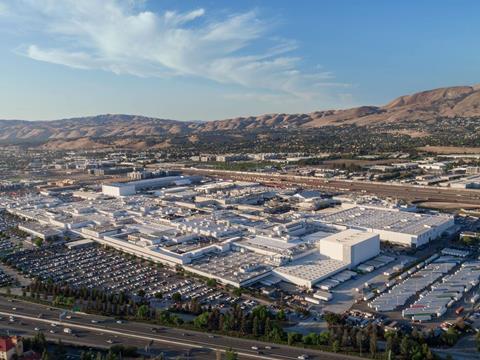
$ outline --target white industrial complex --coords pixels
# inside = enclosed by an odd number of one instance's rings
[[[104,184],[100,192],[88,191],[74,191],[69,201],[48,195],[27,195],[23,198],[0,199],[0,206],[26,220],[21,228],[33,236],[48,240],[66,235],[80,241],[78,246],[84,245],[83,239],[97,242],[152,261],[182,267],[187,271],[201,276],[215,279],[220,283],[241,287],[263,281],[268,282],[284,281],[306,288],[320,287],[329,289],[330,284],[343,281],[353,276],[352,269],[375,267],[380,253],[380,240],[408,246],[420,246],[436,239],[453,225],[453,218],[445,215],[428,215],[390,209],[349,205],[320,210],[331,203],[318,192],[302,193],[295,189],[280,189],[247,182],[217,181],[205,181],[198,177],[180,176],[165,176],[157,178],[138,180],[129,182]],[[323,206],[298,205],[312,201]]]

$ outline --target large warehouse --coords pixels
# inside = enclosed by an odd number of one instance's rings
[[[375,233],[379,235],[381,240],[408,246],[416,247],[421,246],[439,237],[454,225],[454,217],[446,215],[429,215],[389,209],[385,209],[369,207],[352,206],[354,207],[343,207],[337,211],[325,213],[318,217],[318,221],[327,224],[340,226],[346,228],[362,230]]]
[[[332,259],[338,260],[347,263],[350,267],[354,267],[359,264],[379,254],[380,250],[380,244],[379,235],[366,232],[349,229],[332,235],[322,239],[319,243],[320,253]]]
[[[162,187],[173,186],[173,185],[178,186],[189,185],[199,181],[202,177],[194,176],[165,176],[167,177],[162,177],[119,183],[102,184],[102,194],[110,196],[117,197],[133,195],[139,191],[151,189],[157,189]]]
[[[357,230],[348,229],[331,235],[324,238],[319,241],[319,251],[280,267],[273,270],[276,276],[293,284],[310,288],[321,281],[334,275],[346,269],[354,267],[360,263],[365,261],[378,255],[380,251],[380,244],[379,235]]]

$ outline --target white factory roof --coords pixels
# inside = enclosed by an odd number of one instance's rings
[[[368,232],[355,230],[351,229],[348,229],[343,231],[336,233],[324,238],[321,241],[323,242],[338,243],[352,246],[362,242],[371,238],[375,235]]]
[[[319,253],[316,253],[309,256],[305,257],[286,265],[276,268],[274,272],[283,275],[291,276],[312,282],[318,281],[334,274],[346,268],[348,263],[337,260],[331,259]]]
[[[327,213],[320,216],[319,220],[326,223],[339,224],[351,227],[367,228],[417,235],[421,234],[431,228],[442,224],[450,219],[450,216],[440,215],[430,215],[414,213],[403,211],[396,211],[362,207],[350,207],[352,208],[342,209],[336,212]]]

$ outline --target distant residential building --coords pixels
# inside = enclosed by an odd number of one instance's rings
[[[0,360],[10,360],[19,357],[23,355],[23,341],[21,337],[17,336],[0,336]]]

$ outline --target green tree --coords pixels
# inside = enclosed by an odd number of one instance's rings
[[[44,349],[41,356],[41,360],[49,360],[50,358],[48,354],[46,349]]]
[[[113,352],[111,350],[107,353],[106,360],[117,360],[117,355]]]
[[[403,357],[407,358],[410,356],[410,352],[411,342],[408,337],[409,336],[404,336],[401,341],[400,344],[400,352]]]
[[[215,288],[217,285],[217,281],[215,279],[211,278],[209,278],[206,282],[207,286],[212,287],[210,288]]]
[[[172,294],[172,300],[176,302],[181,302],[182,298],[181,294],[177,292],[176,292]]]
[[[363,351],[363,349],[364,335],[362,330],[361,330],[357,333],[356,338],[356,340],[357,346],[359,350],[360,355],[362,355]]]
[[[202,329],[206,328],[208,323],[209,317],[210,314],[207,312],[203,312],[203,313],[197,316],[194,320],[194,326],[197,328]]]
[[[377,335],[376,331],[374,331],[370,334],[369,345],[370,353],[372,357],[376,357],[375,356],[377,352]]]
[[[284,310],[282,309],[278,311],[276,315],[277,320],[281,321],[285,321],[286,319],[286,315]]]
[[[226,350],[226,355],[225,359],[228,360],[238,360],[238,355],[237,353],[233,351],[234,350],[230,348]]]
[[[332,351],[336,353],[338,353],[340,350],[340,342],[338,340],[334,340],[336,341],[333,341],[332,346]]]
[[[257,316],[256,315],[253,319],[252,330],[252,334],[254,337],[258,337],[259,335],[259,320]]]
[[[33,242],[35,246],[40,247],[42,246],[43,242],[44,241],[40,238],[35,238]]]
[[[143,305],[139,306],[137,310],[137,315],[136,313],[137,318],[142,319],[147,319],[149,316],[150,310],[148,306],[149,305]]]

